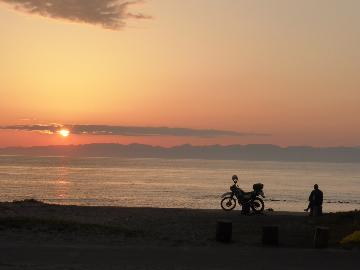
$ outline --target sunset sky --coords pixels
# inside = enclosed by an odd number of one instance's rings
[[[275,0],[271,1],[211,0],[157,0],[137,1],[91,0],[0,0],[0,147],[58,144],[77,144],[101,142],[140,143],[169,146],[186,143],[195,144],[234,144],[265,143],[283,145],[340,146],[360,146],[360,1],[356,0]],[[59,129],[70,129],[70,136],[60,136]]]

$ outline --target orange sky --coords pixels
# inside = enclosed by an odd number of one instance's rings
[[[360,18],[358,14],[360,2],[355,0],[341,1],[328,0],[312,1],[279,0],[266,2],[262,1],[202,0],[193,1],[171,0],[149,0],[144,3],[131,6],[119,18],[126,26],[109,27],[107,20],[99,22],[97,17],[84,22],[72,22],[65,18],[50,18],[15,10],[0,0],[0,126],[21,124],[25,125],[54,123],[152,127],[178,127],[182,128],[227,130],[250,133],[265,133],[271,136],[225,136],[206,138],[202,137],[164,136],[138,137],[129,136],[71,135],[67,138],[30,132],[0,129],[0,147],[6,146],[92,143],[90,142],[146,143],[166,146],[185,143],[199,144],[268,143],[283,145],[308,145],[319,146],[360,145],[360,129],[358,118],[360,114],[360,78],[358,74],[360,67]],[[144,14],[145,19],[136,19],[130,14]]]

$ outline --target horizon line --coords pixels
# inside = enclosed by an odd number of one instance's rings
[[[74,147],[92,145],[108,145],[131,146],[137,145],[144,146],[149,146],[155,148],[171,149],[177,147],[188,146],[196,148],[197,147],[212,147],[216,146],[223,147],[248,146],[271,146],[283,149],[294,148],[307,148],[320,149],[339,148],[343,148],[360,149],[360,145],[347,146],[343,145],[331,146],[323,146],[301,145],[291,145],[283,146],[275,144],[258,143],[242,144],[197,144],[189,144],[191,143],[178,144],[171,146],[154,145],[150,144],[138,143],[130,143],[126,144],[111,142],[107,143],[97,143],[75,144],[57,144],[24,146],[10,146],[0,147],[0,150],[15,148],[28,149],[33,148],[56,147]]]

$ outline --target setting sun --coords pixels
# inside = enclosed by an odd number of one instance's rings
[[[68,137],[70,133],[70,131],[66,129],[61,129],[59,132],[59,134],[63,137]]]

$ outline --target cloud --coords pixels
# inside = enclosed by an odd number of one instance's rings
[[[173,128],[169,127],[135,127],[129,126],[107,125],[73,125],[51,124],[46,125],[20,125],[0,126],[0,129],[24,131],[31,131],[52,134],[56,133],[63,128],[69,129],[72,134],[85,135],[85,134],[94,135],[107,135],[130,136],[166,136],[189,137],[212,137],[235,136],[233,137],[242,136],[267,136],[270,134],[252,133],[245,133],[234,131],[210,129]]]
[[[4,2],[11,5],[17,10],[46,17],[57,19],[61,19],[74,22],[85,23],[96,25],[101,25],[102,27],[107,29],[118,30],[125,26],[127,19],[150,19],[150,16],[140,13],[134,13],[128,12],[129,7],[144,2],[141,0],[0,0],[0,2]]]

